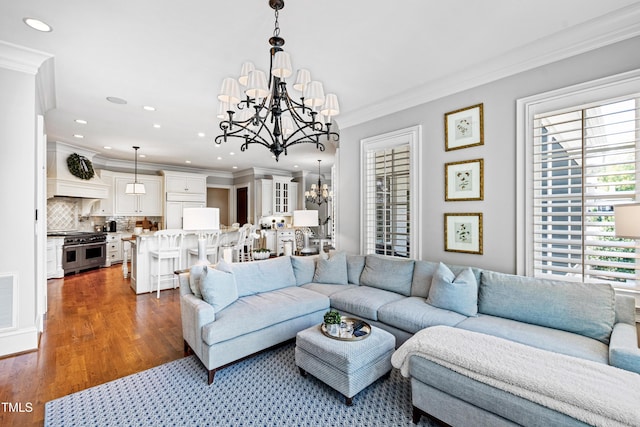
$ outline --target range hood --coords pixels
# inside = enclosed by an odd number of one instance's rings
[[[98,153],[82,148],[76,147],[60,142],[49,142],[47,145],[47,198],[58,196],[65,197],[73,197],[91,199],[101,199],[108,198],[109,189],[109,185],[103,182],[96,173],[93,178],[86,180],[74,176],[69,170],[67,163],[67,158],[72,154],[76,153],[87,158],[93,162],[93,157]]]

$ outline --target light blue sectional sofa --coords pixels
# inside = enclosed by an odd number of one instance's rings
[[[215,370],[237,360],[295,337],[297,332],[322,322],[323,314],[331,307],[348,316],[358,317],[393,334],[398,347],[419,331],[432,326],[444,325],[503,338],[537,348],[618,367],[637,375],[640,371],[640,353],[636,336],[634,298],[615,295],[611,286],[548,281],[460,266],[446,266],[442,263],[373,255],[362,256],[333,252],[330,257],[280,257],[267,260],[205,268],[180,275],[182,321],[185,349],[193,350],[209,372],[209,384],[213,381]],[[445,396],[449,390],[453,399],[461,397],[447,387],[447,371],[441,369],[438,374],[439,385],[431,384],[433,370],[425,360],[412,355],[411,382],[416,385],[426,384]],[[428,412],[430,394],[415,391],[413,403],[417,413]],[[470,403],[479,413],[491,411],[481,399]]]

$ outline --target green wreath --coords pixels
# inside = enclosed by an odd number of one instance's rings
[[[76,153],[72,153],[67,159],[67,163],[69,171],[75,176],[81,179],[85,180],[89,180],[95,176],[95,173],[91,161],[85,157],[80,155]]]

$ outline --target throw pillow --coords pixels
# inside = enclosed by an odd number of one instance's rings
[[[444,263],[439,263],[437,270],[433,276],[431,285],[428,296],[427,303],[436,307],[456,312],[468,316],[477,316],[478,294],[478,286],[476,278],[471,268],[466,268],[460,272],[457,277]]]
[[[291,261],[295,277],[296,277],[296,284],[299,286],[312,282],[314,278],[316,264],[316,260],[319,256],[292,256]]]
[[[233,273],[205,266],[203,268],[203,276],[200,282],[200,289],[203,299],[213,307],[216,313],[220,311],[238,299],[238,291]]]
[[[200,265],[196,264],[190,268],[189,283],[190,288],[194,296],[198,298],[203,299],[200,291],[200,284],[202,277],[203,273],[204,265],[200,264]]]
[[[348,285],[348,273],[347,268],[346,253],[341,251],[332,253],[330,257],[322,250],[317,260],[313,281],[317,283]]]

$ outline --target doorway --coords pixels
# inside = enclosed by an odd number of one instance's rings
[[[236,188],[236,204],[237,222],[242,225],[248,223],[248,188],[246,187]]]

